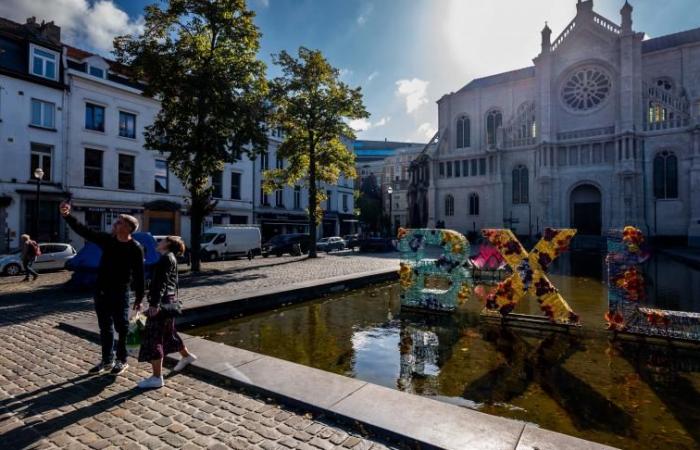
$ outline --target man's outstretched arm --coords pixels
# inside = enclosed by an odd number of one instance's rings
[[[102,232],[97,232],[80,223],[76,218],[71,215],[71,205],[65,201],[60,204],[60,211],[67,224],[80,236],[89,241],[101,246],[108,242],[110,238],[109,234]]]

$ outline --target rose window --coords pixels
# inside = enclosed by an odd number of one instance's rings
[[[573,73],[563,86],[561,94],[563,102],[570,108],[574,110],[583,111],[595,108],[603,103],[610,93],[611,87],[610,77],[606,73],[595,67],[585,67]]]

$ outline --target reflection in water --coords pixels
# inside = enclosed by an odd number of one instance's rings
[[[506,329],[486,323],[478,315],[484,304],[474,297],[452,314],[432,315],[401,311],[398,286],[393,285],[364,290],[203,327],[193,331],[214,340],[326,370],[494,414],[534,422],[542,427],[625,448],[698,448],[700,440],[700,351],[682,350],[666,346],[657,347],[624,341],[609,342],[603,317],[607,308],[604,263],[600,254],[564,254],[552,268],[552,280],[582,319],[583,331],[574,335]],[[646,268],[646,277],[653,282],[646,299],[653,306],[699,311],[700,273],[658,255]],[[518,312],[540,314],[537,306],[523,301]]]

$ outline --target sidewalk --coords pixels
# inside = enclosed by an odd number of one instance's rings
[[[132,365],[126,375],[115,378],[109,376],[87,377],[85,371],[99,359],[99,348],[89,341],[56,328],[57,322],[92,317],[92,300],[84,293],[77,294],[63,291],[60,284],[65,275],[48,274],[35,284],[11,284],[5,280],[0,285],[0,441],[3,449],[36,448],[104,449],[179,448],[191,449],[262,448],[329,449],[333,448],[384,449],[386,445],[362,437],[324,417],[312,417],[302,411],[220,385],[200,376],[194,377],[186,372],[168,379],[165,387],[157,391],[143,392],[134,389],[135,382],[148,374],[148,366],[129,360]],[[368,256],[351,261],[325,257],[306,265],[302,262],[287,265],[285,258],[278,259],[277,265],[266,267],[241,267],[239,271],[231,273],[217,272],[185,281],[191,285],[183,289],[187,296],[220,294],[233,288],[246,290],[283,283],[287,280],[325,276],[329,273],[344,273],[373,264],[386,266],[387,260],[370,262]]]

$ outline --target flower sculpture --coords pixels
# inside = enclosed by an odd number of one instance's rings
[[[408,229],[400,228],[398,232],[399,246],[402,260],[400,266],[400,282],[402,289],[401,299],[402,305],[429,310],[449,311],[454,310],[459,303],[468,299],[471,288],[471,275],[469,271],[464,265],[469,255],[469,243],[463,235],[453,230],[441,229]],[[442,254],[436,259],[425,259],[425,248],[430,245],[442,247]],[[446,279],[447,289],[426,288],[426,279],[440,279]]]
[[[541,309],[550,320],[560,323],[574,324],[578,322],[578,317],[546,276],[546,272],[550,264],[563,252],[567,250],[571,240],[576,233],[575,229],[556,229],[546,228],[543,236],[530,253],[527,252],[512,231],[505,229],[485,229],[481,233],[493,246],[497,248],[514,273],[499,284],[495,291],[489,295],[486,304],[487,309],[499,311],[503,315],[510,313],[524,296],[528,293],[536,297]]]
[[[640,230],[632,226],[626,226],[622,231],[616,230],[612,231],[608,238],[607,245],[608,252],[606,258],[608,270],[608,311],[605,315],[609,330],[624,331],[630,318],[637,315],[640,301],[644,299],[645,293],[645,286],[644,279],[639,267],[649,256],[641,249],[644,243],[644,236]]]

